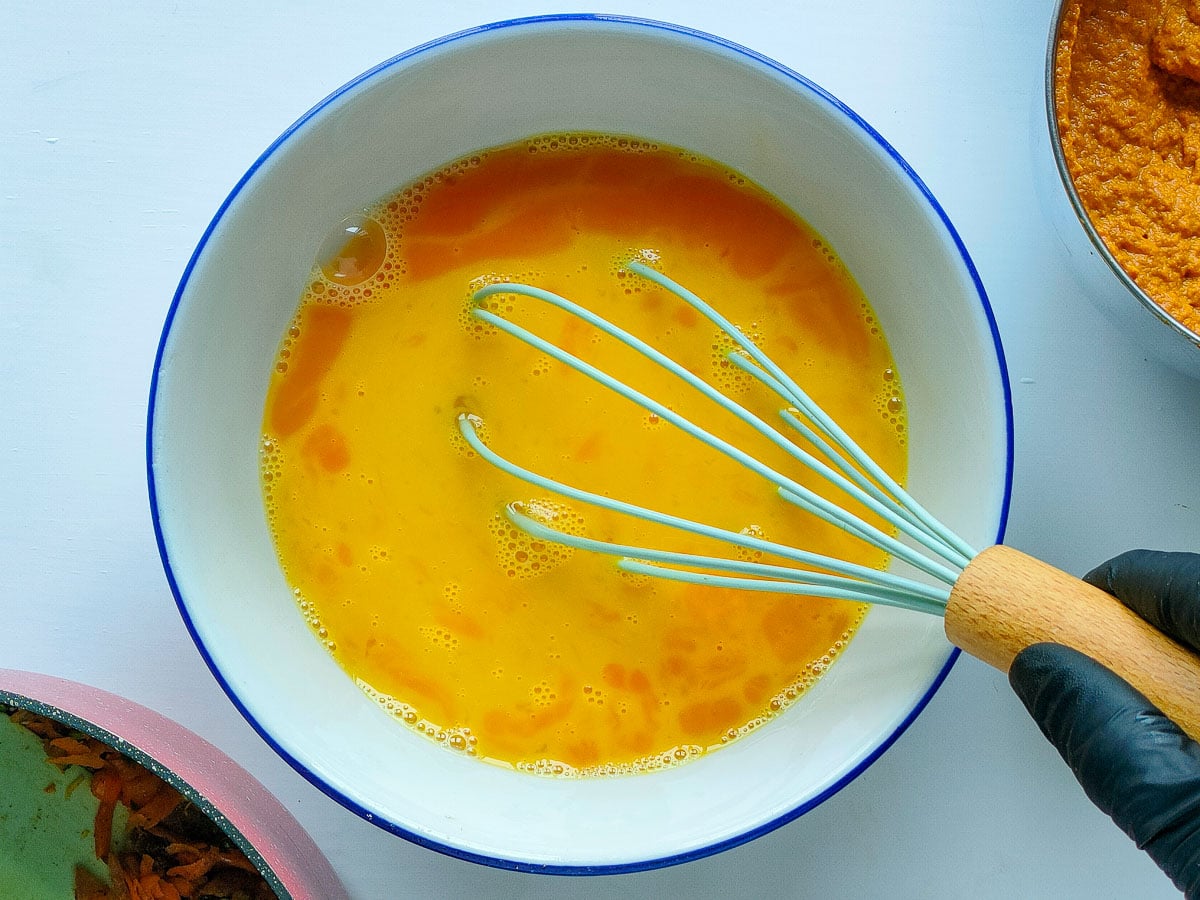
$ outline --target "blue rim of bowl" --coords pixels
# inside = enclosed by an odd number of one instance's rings
[[[569,23],[595,23],[666,32],[730,52],[786,78],[829,105],[863,131],[902,170],[940,219],[973,283],[991,334],[1005,403],[1006,459],[1002,502],[995,543],[1001,543],[1006,530],[1011,497],[1014,440],[1012,398],[1004,352],[995,317],[977,269],[945,211],[915,171],[877,131],[841,101],[804,76],[762,54],[718,36],[676,24],[629,16],[579,13],[534,16],[500,21],[459,31],[421,44],[373,67],[328,95],[288,127],[254,162],[220,206],[191,255],[171,303],[156,354],[150,386],[146,439],[146,458],[150,507],[158,549],[170,588],[187,629],[206,664],[230,700],[261,738],[283,759],[319,790],[362,818],[417,845],[469,862],[514,871],[561,875],[595,875],[629,873],[668,867],[707,857],[757,839],[807,813],[846,787],[886,752],[922,712],[946,678],[961,652],[954,647],[929,687],[894,731],[833,785],[784,814],[733,837],[676,854],[625,863],[597,865],[568,865],[536,863],[476,853],[431,839],[378,816],[323,781],[320,776],[285,750],[255,718],[222,674],[198,634],[172,570],[163,535],[156,497],[153,462],[153,427],[159,373],[173,320],[194,268],[225,212],[257,171],[301,127],[335,101],[386,70],[435,49],[491,32],[520,27]]]

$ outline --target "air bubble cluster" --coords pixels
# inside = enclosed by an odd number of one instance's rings
[[[534,706],[543,709],[553,705],[558,701],[557,693],[547,681],[544,680],[534,685],[530,689],[530,699]]]
[[[496,293],[476,302],[475,295],[479,290],[489,285],[502,283],[535,284],[540,280],[541,273],[534,271],[517,273],[507,273],[495,272],[475,277],[469,282],[458,316],[458,322],[463,331],[476,340],[482,340],[497,333],[497,328],[473,315],[473,310],[478,307],[508,319],[517,312],[521,297],[514,293]]]
[[[260,440],[259,459],[260,483],[262,487],[265,508],[269,522],[273,522],[277,508],[274,497],[274,493],[278,486],[283,469],[283,463],[280,446],[280,442],[270,435],[263,435]]]
[[[274,366],[274,371],[281,376],[288,371],[290,358],[296,341],[301,334],[300,316],[297,312],[285,332],[276,355]]]
[[[620,776],[653,772],[680,766],[698,758],[706,752],[703,746],[687,744],[669,748],[659,753],[651,754],[628,763],[611,763],[592,766],[576,767],[554,759],[543,759],[518,763],[515,768],[519,771],[543,777],[562,778],[586,778]]]
[[[763,551],[755,548],[739,546],[735,547],[735,557],[742,562],[750,562],[755,563],[762,562],[764,555]],[[750,524],[740,530],[740,534],[759,540],[767,540],[764,529],[756,524]]]
[[[328,652],[336,651],[336,644],[329,634],[328,630],[317,613],[313,604],[305,598],[300,588],[293,588],[293,596],[304,620],[308,627],[321,642]]]
[[[617,573],[624,583],[635,589],[648,591],[653,594],[656,590],[659,580],[647,574],[635,572],[629,572],[622,569],[616,569]]]
[[[844,271],[845,269],[844,263],[829,244],[819,237],[814,236],[812,240],[812,247],[822,255],[828,264]]]
[[[895,371],[889,367],[883,371],[883,382],[882,389],[874,396],[874,408],[883,420],[895,428],[901,443],[905,442],[907,426],[907,419],[905,405]]]
[[[561,544],[532,537],[512,523],[503,514],[498,514],[489,521],[489,529],[496,541],[498,562],[509,578],[526,579],[546,574],[566,562],[574,553],[573,549]],[[574,535],[583,535],[585,520],[578,511],[560,502],[546,499],[534,499],[513,505],[519,512],[557,530]]]
[[[562,152],[594,148],[613,149],[636,153],[654,152],[660,148],[656,143],[631,137],[597,133],[557,133],[537,136],[526,141],[525,146],[530,154]]]
[[[462,435],[456,420],[452,419],[449,423],[448,439],[455,452],[467,459],[473,459],[477,457],[477,453]],[[484,445],[489,444],[489,431],[485,420],[477,416],[471,415],[470,420],[476,434]]]
[[[852,624],[833,644],[822,656],[809,662],[797,678],[769,700],[765,711],[740,727],[728,729],[721,739],[721,744],[726,744],[742,737],[758,729],[794,703],[819,680],[849,643],[862,618],[861,614]]]
[[[418,631],[433,648],[448,651],[456,651],[459,647],[459,639],[454,633],[445,627],[437,626],[419,626]]]
[[[430,721],[422,717],[416,708],[392,696],[379,691],[359,677],[355,683],[365,694],[391,716],[419,734],[445,747],[449,750],[472,756],[477,756],[477,739],[467,726],[458,726],[446,727]]]
[[[722,331],[718,331],[713,337],[710,356],[711,376],[713,385],[725,393],[734,396],[746,393],[755,383],[754,378],[747,372],[733,363],[729,358],[729,352],[742,352],[735,341]],[[747,327],[735,326],[741,335],[757,347],[761,347],[764,339],[758,323],[752,323]]]
[[[631,249],[613,258],[610,263],[610,272],[623,289],[625,295],[633,295],[642,292],[646,282],[628,270],[629,263],[636,261],[652,268],[656,268],[661,258],[661,253],[655,249],[642,247]]]

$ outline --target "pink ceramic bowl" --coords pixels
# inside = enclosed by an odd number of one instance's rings
[[[0,669],[0,703],[34,712],[63,723],[113,747],[138,764],[160,776],[206,814],[252,862],[279,898],[290,900],[342,900],[348,896],[325,856],[295,819],[265,787],[220,750],[182,726],[149,709],[105,691],[52,676]]]

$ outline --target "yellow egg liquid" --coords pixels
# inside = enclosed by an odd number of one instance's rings
[[[723,545],[561,499],[501,472],[472,452],[457,430],[459,413],[477,415],[485,444],[525,468],[575,486],[736,531],[882,568],[887,558],[782,500],[768,482],[643,409],[471,315],[471,294],[482,284],[505,280],[527,282],[570,298],[645,339],[782,431],[782,401],[728,362],[729,338],[680,300],[621,267],[634,256],[652,264],[714,305],[782,366],[889,472],[902,479],[906,464],[902,395],[886,342],[860,289],[825,242],[777,200],[735,172],[676,148],[608,135],[550,135],[477,154],[412,183],[347,226],[319,262],[278,353],[265,407],[262,452],[263,495],[281,566],[311,627],[350,676],[397,719],[450,749],[538,774],[596,775],[649,770],[686,761],[759,727],[814,683],[849,642],[866,609],[858,604],[686,585],[620,572],[614,558],[531,539],[504,518],[510,501],[553,516],[561,529],[616,543],[730,556]],[[585,359],[845,506],[847,502],[787,455],[675,378],[591,327],[537,300],[508,294],[488,299],[487,306]]]

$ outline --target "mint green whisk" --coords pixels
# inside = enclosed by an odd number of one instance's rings
[[[475,293],[472,315],[576,370],[677,427],[772,483],[782,498],[905,562],[939,582],[931,584],[701,523],[564,484],[528,470],[494,452],[478,435],[479,418],[467,412],[458,416],[459,429],[471,448],[492,465],[526,482],[570,499],[799,563],[803,568],[629,546],[568,534],[529,514],[520,502],[505,508],[510,521],[533,537],[619,558],[618,566],[628,572],[693,583],[862,601],[938,613],[945,609],[950,587],[976,552],[931,515],[863,451],[779,366],[706,301],[639,260],[627,264],[627,270],[664,288],[714,323],[735,344],[727,358],[777,395],[785,404],[780,418],[813,449],[808,450],[641,339],[574,302],[549,291],[523,284],[501,283],[488,285]],[[516,294],[553,305],[627,345],[725,409],[928,552],[924,554],[683,417],[663,403],[648,396],[482,305],[488,296]]]
[[[467,412],[457,418],[461,435],[479,456],[502,471],[562,497],[773,556],[792,565],[762,563],[599,541],[555,528],[549,518],[515,501],[505,508],[509,520],[534,538],[615,557],[624,571],[695,584],[867,602],[942,616],[948,638],[962,649],[1006,672],[1018,651],[1039,641],[1056,641],[1086,653],[1125,678],[1194,737],[1200,740],[1200,659],[1144,622],[1110,595],[1018,551],[997,545],[978,552],[935,518],[877,464],[767,355],[705,301],[643,262],[628,262],[628,271],[663,288],[713,322],[735,345],[726,358],[781,399],[780,420],[800,441],[769,424],[645,342],[572,301],[534,286],[506,283],[489,285],[476,292],[472,315],[587,376],[727,456],[774,485],[780,497],[912,567],[917,578],[881,570],[694,521],[561,483],[529,470],[491,450],[479,436],[480,418]],[[481,305],[496,294],[515,294],[550,304],[608,334],[670,372],[752,428],[882,521],[884,528],[869,523],[617,379]]]

